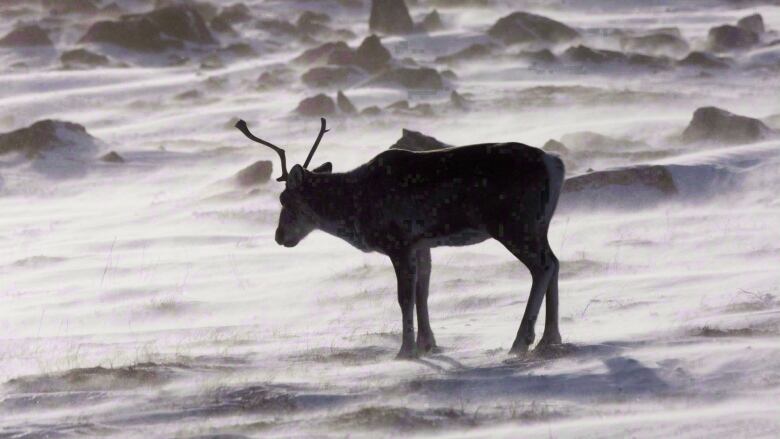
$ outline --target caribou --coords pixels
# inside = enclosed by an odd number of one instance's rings
[[[559,263],[548,242],[548,230],[562,187],[565,169],[560,159],[541,150],[521,143],[485,143],[422,152],[394,149],[383,151],[366,163],[348,172],[334,173],[329,162],[309,171],[309,164],[327,128],[323,117],[320,131],[303,165],[294,165],[288,174],[284,150],[253,135],[242,119],[235,125],[245,136],[274,150],[280,157],[282,174],[277,180],[286,183],[280,195],[281,210],[274,240],[280,245],[293,248],[315,229],[337,236],[363,252],[378,252],[390,257],[397,279],[397,295],[402,317],[402,342],[397,358],[406,359],[439,350],[430,323],[427,303],[431,270],[431,248],[441,246],[462,246],[475,244],[491,238],[498,241],[528,268],[533,279],[525,311],[509,354],[526,353],[535,339],[534,327],[542,302],[546,298],[546,315],[544,331],[537,348],[561,344],[558,322],[558,283]],[[414,318],[415,308],[418,329],[415,340]]]

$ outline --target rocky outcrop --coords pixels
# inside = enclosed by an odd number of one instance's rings
[[[724,25],[711,28],[708,34],[708,44],[710,49],[714,51],[724,51],[748,49],[758,43],[759,39],[758,35],[754,32],[740,27],[729,25]]]
[[[436,58],[435,61],[439,63],[444,63],[451,64],[483,58],[489,56],[493,51],[490,46],[483,44],[475,43],[470,46],[448,55],[441,56]]]
[[[760,35],[765,32],[765,28],[763,18],[760,14],[753,14],[740,19],[737,23],[737,27],[754,33]]]
[[[43,46],[52,46],[53,44],[48,34],[44,29],[37,25],[29,25],[17,28],[11,31],[0,40],[0,46],[7,47],[20,47]]]
[[[406,129],[402,129],[402,137],[394,144],[389,149],[400,149],[412,151],[429,151],[445,149],[452,146],[441,142],[433,137],[422,134],[422,133]]]
[[[662,68],[668,67],[671,63],[668,59],[633,53],[626,54],[618,51],[595,49],[582,45],[579,45],[575,47],[571,47],[564,52],[561,58],[565,61],[572,63],[597,65],[602,64],[618,64],[635,67]]]
[[[706,52],[693,51],[683,59],[677,62],[678,65],[688,67],[694,67],[710,69],[721,69],[730,67],[730,59],[716,56]]]
[[[111,163],[124,163],[125,159],[115,151],[110,151],[110,152],[100,157],[100,160],[104,162]]]
[[[575,207],[598,208],[635,208],[653,205],[670,198],[678,196],[680,192],[676,184],[671,171],[667,167],[659,165],[641,165],[591,172],[570,178],[564,182],[560,203],[561,208],[566,209]]]
[[[109,65],[110,61],[106,56],[89,51],[85,49],[74,49],[63,53],[60,58],[60,60],[65,68],[70,69],[96,67]]]
[[[336,42],[329,42],[307,50],[293,60],[297,63],[309,65],[316,64],[326,64],[343,65],[353,63],[354,51],[343,41]]]
[[[653,33],[645,35],[623,37],[620,41],[621,47],[624,51],[653,55],[681,56],[688,52],[690,48],[688,43],[683,38],[676,34],[671,32],[667,33],[662,32],[660,33]]]
[[[344,93],[340,89],[337,94],[337,98],[336,100],[339,111],[345,114],[352,114],[357,113],[357,109]]]
[[[28,158],[35,158],[40,157],[51,151],[62,149],[69,149],[82,151],[95,149],[96,139],[87,133],[86,129],[81,125],[64,121],[46,119],[36,122],[28,127],[6,133],[0,134],[0,154],[5,154],[15,152],[21,153]]]
[[[371,35],[364,40],[355,52],[353,59],[353,63],[369,72],[374,72],[380,70],[385,67],[392,58],[390,53],[381,43],[380,39],[375,35]]]
[[[173,48],[183,48],[185,44],[204,45],[209,45],[217,43],[201,16],[194,7],[183,4],[176,5],[154,10],[148,13],[122,16],[118,21],[101,21],[92,25],[80,41],[82,42],[111,44],[131,50],[147,52],[159,52]]]
[[[557,44],[569,42],[579,37],[579,33],[567,25],[540,15],[523,12],[516,12],[498,20],[487,32],[490,36],[507,44],[524,43],[533,43],[547,45]]]
[[[441,17],[438,11],[435,8],[433,11],[426,15],[420,25],[425,32],[431,32],[443,29],[444,27]]]
[[[760,120],[734,114],[722,109],[714,107],[704,107],[696,110],[691,121],[682,134],[682,139],[684,143],[704,142],[702,141],[733,144],[741,144],[754,142],[766,139],[772,135],[773,131]]]
[[[444,81],[440,73],[434,69],[430,68],[408,68],[402,67],[385,71],[371,81],[372,84],[377,84],[395,86],[399,86],[408,89],[416,90],[437,91],[444,89]]]
[[[268,182],[270,180],[273,170],[273,166],[272,161],[266,160],[260,160],[241,170],[235,175],[235,179],[238,184],[245,187],[252,186]]]
[[[319,117],[332,115],[336,113],[336,106],[334,100],[330,97],[324,94],[319,94],[315,96],[306,98],[301,101],[295,111],[297,114],[304,116]]]
[[[369,27],[371,32],[391,34],[406,34],[413,31],[414,25],[404,0],[372,0],[369,22]]]

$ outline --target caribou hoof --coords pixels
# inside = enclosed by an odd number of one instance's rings
[[[401,348],[401,349],[394,359],[399,360],[405,360],[418,359],[419,355],[416,348]]]

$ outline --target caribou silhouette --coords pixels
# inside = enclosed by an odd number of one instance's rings
[[[395,149],[382,152],[366,163],[348,172],[334,174],[329,162],[309,171],[308,166],[323,136],[327,132],[325,119],[321,119],[321,129],[303,166],[295,164],[288,174],[284,150],[253,135],[242,119],[235,126],[250,139],[274,149],[281,158],[282,175],[276,180],[287,182],[280,198],[282,207],[275,237],[277,243],[286,247],[294,247],[313,230],[318,229],[338,237],[365,252],[379,252],[390,257],[396,274],[398,300],[402,314],[402,345],[396,358],[414,358],[419,354],[438,350],[429,319],[427,302],[431,269],[430,248],[440,246],[461,246],[475,244],[490,238],[496,239],[529,269],[532,276],[532,285],[525,311],[510,353],[517,354],[526,352],[535,339],[534,327],[543,299],[546,294],[546,318],[544,332],[538,346],[561,344],[558,322],[558,284],[559,262],[548,244],[547,233],[561,190],[565,171],[562,160],[539,149],[519,143],[487,143],[422,152]],[[418,327],[416,342],[413,316],[416,305]]]

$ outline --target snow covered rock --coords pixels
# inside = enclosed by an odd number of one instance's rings
[[[336,106],[334,100],[330,97],[324,94],[319,94],[315,96],[303,99],[299,104],[295,111],[297,113],[304,116],[314,116],[318,117],[331,115],[336,112]]]
[[[372,0],[369,24],[370,32],[377,32],[389,34],[404,34],[413,32],[414,25],[404,0]]]
[[[761,121],[753,118],[737,115],[716,107],[704,107],[696,110],[691,121],[682,134],[682,140],[686,143],[691,143],[705,141],[734,144],[741,144],[759,141],[767,138],[772,134],[772,130]]]
[[[235,177],[237,183],[242,186],[251,186],[267,182],[270,180],[273,169],[272,161],[268,160],[260,160],[243,169],[236,174]]]
[[[406,129],[402,129],[402,137],[394,144],[389,149],[400,149],[412,151],[430,151],[444,149],[452,146],[447,144],[446,144],[430,136],[425,135],[419,132]]]
[[[52,42],[48,34],[44,29],[37,25],[28,25],[12,30],[1,39],[0,40],[0,46],[9,47],[49,46],[52,46]]]
[[[187,43],[198,45],[211,45],[217,42],[207,27],[204,20],[194,7],[183,4],[173,5],[142,14],[127,15],[122,17],[117,21],[101,21],[93,24],[79,42],[106,43],[132,50],[146,52],[159,52],[172,48],[182,48]]]
[[[579,37],[579,33],[572,28],[560,22],[539,15],[523,12],[516,12],[498,20],[489,30],[488,34],[492,37],[502,41],[506,44],[525,43],[534,43],[553,44],[566,43]]]
[[[5,133],[0,134],[0,155],[14,152],[18,152],[31,159],[44,156],[48,151],[65,150],[78,154],[95,150],[97,139],[91,136],[82,125],[64,121],[46,119],[36,122],[28,127]]]
[[[708,44],[711,50],[718,51],[724,51],[745,49],[749,48],[758,43],[759,39],[755,32],[740,27],[729,25],[723,25],[711,28],[708,34]]]

